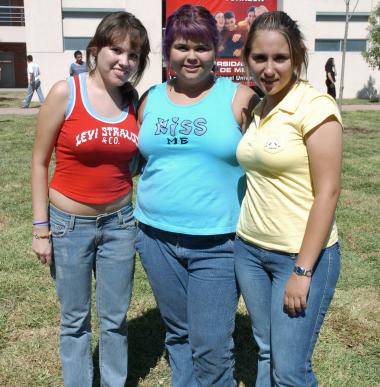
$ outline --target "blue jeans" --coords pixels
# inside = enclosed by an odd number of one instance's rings
[[[99,365],[102,386],[123,387],[127,378],[128,350],[127,326],[126,315],[130,302],[133,278],[135,252],[134,245],[136,228],[131,204],[113,213],[96,216],[75,216],[62,211],[50,205],[50,219],[54,257],[55,281],[61,309],[60,351],[65,387],[91,387],[93,376],[91,345],[91,285],[93,269],[96,277],[96,303],[100,329],[99,350]]]
[[[38,80],[39,81],[34,81],[30,83],[27,90],[26,95],[23,102],[23,107],[29,107],[31,101],[34,93],[34,91],[36,91],[40,102],[41,104],[44,102],[44,98],[42,90],[40,81]]]
[[[237,278],[248,310],[252,321],[253,334],[259,348],[257,380],[256,387],[283,386],[295,387],[308,386],[317,386],[317,381],[312,369],[312,355],[323,320],[333,296],[340,269],[340,252],[338,243],[322,251],[315,266],[308,297],[308,306],[304,313],[296,317],[292,317],[286,313],[283,306],[285,285],[294,267],[298,255],[266,250],[237,238],[235,242],[235,266]]]
[[[217,386],[224,387],[235,386],[234,376],[233,335],[238,295],[234,270],[233,247],[234,234],[206,236],[196,236],[167,232],[141,224],[136,240],[136,246],[147,274],[166,327],[166,346],[172,371],[172,386],[177,387]]]

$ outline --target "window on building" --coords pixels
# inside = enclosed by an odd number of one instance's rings
[[[315,42],[315,51],[340,51],[340,44],[341,40],[337,39],[316,39]]]
[[[343,39],[315,39],[315,51],[333,51],[338,52],[343,50]],[[362,52],[366,50],[367,46],[367,39],[347,39],[347,51],[356,52]]]
[[[316,21],[333,22],[345,22],[346,18],[346,16],[345,12],[317,12],[316,15]],[[350,18],[350,22],[368,22],[368,17],[369,19],[370,13],[368,12],[356,12],[352,14]]]
[[[24,0],[0,0],[0,26],[25,26],[24,5]]]
[[[351,39],[347,40],[347,51],[361,52],[366,51],[367,47],[367,41],[364,39]]]
[[[101,19],[107,15],[111,13],[120,11],[124,11],[124,9],[120,8],[62,8],[62,17],[65,18],[69,18],[92,19]]]
[[[91,38],[89,37],[64,37],[64,50],[85,50]]]

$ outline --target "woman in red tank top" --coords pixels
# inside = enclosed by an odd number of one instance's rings
[[[99,25],[87,48],[87,61],[89,72],[55,83],[41,109],[38,117],[32,163],[33,232],[32,247],[41,263],[51,265],[61,309],[60,353],[65,386],[92,386],[91,321],[91,284],[93,271],[96,279],[96,299],[99,324],[99,366],[102,385],[124,386],[127,376],[127,329],[126,314],[130,302],[135,251],[134,244],[136,229],[131,207],[132,185],[132,166],[137,154],[137,136],[138,132],[134,105],[138,97],[134,87],[141,78],[146,66],[150,49],[146,30],[139,20],[128,12],[116,12],[105,17]],[[55,150],[55,168],[52,180],[48,183],[48,170],[53,150]]]

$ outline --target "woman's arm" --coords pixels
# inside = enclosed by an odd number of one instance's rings
[[[53,86],[40,110],[37,121],[31,168],[32,194],[33,218],[34,222],[48,221],[47,203],[48,197],[48,169],[50,162],[52,152],[63,121],[68,99],[69,91],[68,85],[66,81],[61,81]],[[45,238],[49,233],[49,227],[45,225],[33,227],[33,233],[32,250],[39,256],[42,263],[51,264],[51,246],[49,242],[49,238]]]
[[[250,124],[252,118],[251,113],[253,109],[260,100],[260,99],[254,91],[248,87],[244,85],[239,85],[234,98],[232,107],[236,121],[238,122],[244,133]]]
[[[332,73],[331,72],[327,72],[327,78],[331,81],[329,82],[335,83],[333,79]]]
[[[314,201],[309,216],[303,240],[296,264],[296,265],[309,270],[312,270],[325,244],[333,219],[340,192],[340,182],[342,155],[342,126],[332,115],[322,123],[307,134],[305,138],[309,161],[312,184],[314,192]],[[310,285],[311,278],[304,276],[298,276],[293,272],[285,288],[284,304],[291,316],[301,312],[307,307],[307,297]]]

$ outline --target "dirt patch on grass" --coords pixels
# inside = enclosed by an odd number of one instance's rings
[[[9,218],[3,214],[0,214],[0,231],[2,231],[9,223]]]
[[[378,341],[380,336],[379,310],[380,302],[380,297],[374,290],[362,288],[349,291],[338,291],[336,298],[331,311],[326,318],[326,326],[331,329],[342,344],[350,348],[355,348],[356,352],[364,353],[374,347]]]

